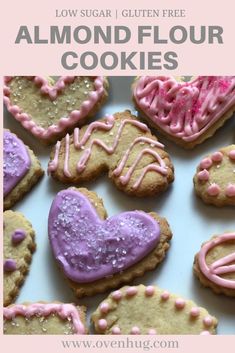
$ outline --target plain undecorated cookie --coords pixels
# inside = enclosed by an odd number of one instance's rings
[[[4,209],[9,209],[29,191],[38,181],[44,172],[39,161],[31,149],[27,146],[14,134],[8,130],[4,130],[3,143],[3,170],[4,178],[3,176],[4,194]]]
[[[194,272],[202,284],[202,285],[206,287],[210,287],[215,293],[220,294],[224,294],[228,296],[235,297],[235,232],[230,232],[215,236],[214,236],[208,241],[203,244],[199,252],[196,254],[194,262]]]
[[[197,169],[197,172],[194,177],[194,185],[196,193],[205,203],[214,205],[220,207],[228,205],[235,206],[235,145],[231,145],[221,149],[206,157],[201,161]]]
[[[3,217],[4,224],[3,225],[4,229],[3,230],[4,236],[3,241],[4,245],[4,261],[3,265],[4,277],[3,289],[4,295],[4,306],[8,305],[14,301],[29,269],[30,263],[32,258],[32,254],[35,250],[36,246],[34,239],[35,234],[32,226],[20,212],[14,212],[9,210],[4,212]]]
[[[235,110],[235,76],[203,76],[195,77],[188,82],[184,82],[182,77],[175,78],[171,76],[144,76],[137,77],[133,84],[133,98],[136,108],[140,113],[141,117],[145,118],[150,124],[168,138],[186,149],[191,149],[213,135],[233,114]]]
[[[49,238],[53,254],[60,269],[77,297],[90,296],[119,286],[124,283],[129,283],[135,278],[141,276],[147,271],[152,270],[164,259],[172,234],[166,219],[153,212],[147,213],[140,211],[123,212],[118,215],[108,218],[101,199],[95,193],[83,188],[79,189],[69,188],[58,193],[53,202],[50,210],[48,224]]]
[[[149,286],[139,285],[131,287],[126,286],[112,293],[103,301],[92,315],[92,321],[95,327],[95,332],[101,334],[143,334],[148,335],[181,334],[216,334],[217,319],[209,314],[206,309],[197,306],[193,301],[184,299],[176,295],[163,290],[155,286]]]
[[[80,129],[76,128],[71,136],[67,135],[62,141],[58,141],[52,152],[48,168],[48,172],[54,178],[59,180],[64,183],[70,183],[77,184],[95,179],[103,172],[108,172],[108,175],[119,189],[130,195],[139,196],[145,196],[157,194],[167,189],[168,185],[174,180],[174,169],[168,153],[164,151],[164,147],[150,131],[148,127],[139,121],[128,111],[108,116],[104,119],[92,123]]]
[[[3,309],[4,325],[3,324],[4,334],[17,335],[52,335],[56,334],[65,335],[78,334],[78,335],[87,333],[85,321],[85,308],[76,306],[73,304],[67,304],[56,302],[51,303],[40,302],[36,303],[28,303],[11,305]]]

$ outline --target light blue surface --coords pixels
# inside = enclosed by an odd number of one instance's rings
[[[235,230],[235,215],[234,208],[228,207],[220,209],[206,205],[194,195],[192,179],[197,165],[203,156],[221,147],[235,142],[235,117],[227,122],[213,137],[191,151],[184,150],[157,134],[170,154],[175,167],[175,181],[169,189],[160,196],[150,198],[140,199],[129,197],[117,190],[109,179],[103,176],[94,182],[82,184],[90,189],[96,191],[103,200],[109,216],[127,210],[141,209],[145,211],[156,211],[162,216],[166,217],[170,224],[173,233],[173,237],[169,251],[165,260],[156,270],[135,281],[134,283],[155,284],[185,298],[192,299],[199,305],[207,308],[210,313],[219,319],[218,334],[235,334],[235,299],[216,295],[209,289],[205,289],[195,277],[192,272],[192,266],[195,253],[199,250],[201,244],[215,234],[219,234],[230,230]],[[78,302],[88,306],[88,313],[93,311],[101,300],[106,297],[108,293],[77,301],[52,258],[47,235],[47,219],[50,206],[55,194],[65,187],[61,184],[53,180],[45,174],[43,178],[24,199],[15,205],[14,210],[20,210],[31,222],[36,232],[37,250],[34,255],[29,274],[20,292],[17,302],[45,300],[49,301],[58,300],[66,302]],[[97,117],[101,117],[105,114],[119,112],[126,109],[135,111],[131,100],[130,87],[133,77],[115,77],[110,79],[111,90],[109,100]],[[23,139],[25,143],[31,147],[39,158],[45,171],[46,170],[51,148],[42,146],[13,119],[9,113],[5,112],[4,126],[10,129]]]

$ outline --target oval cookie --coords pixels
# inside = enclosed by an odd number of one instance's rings
[[[21,213],[10,211],[5,211],[3,215],[4,227],[4,260],[3,264],[4,280],[3,286],[4,296],[4,306],[8,305],[13,302],[19,291],[20,287],[23,283],[27,274],[32,257],[32,253],[35,251],[36,245],[34,239],[34,231],[31,225]]]
[[[103,120],[94,122],[80,129],[76,128],[71,136],[67,135],[62,141],[58,141],[52,153],[48,168],[48,172],[55,178],[63,182],[77,184],[81,182],[91,180],[97,177],[103,172],[108,171],[110,177],[118,188],[131,195],[138,196],[144,196],[157,194],[165,190],[174,179],[174,169],[168,153],[164,151],[164,147],[150,131],[146,125],[138,121],[128,110],[124,112],[108,116]]]
[[[212,204],[216,206],[220,207],[228,205],[235,206],[235,145],[231,145],[223,148],[206,157],[201,161],[197,169],[197,173],[194,177],[194,185],[196,193],[205,203]]]
[[[214,134],[216,130],[222,126],[226,120],[230,118],[235,110],[235,76],[200,76],[195,78],[188,82],[183,81],[170,76],[144,76],[136,79],[133,85],[133,99],[136,107],[140,114],[148,120],[153,127],[178,144],[185,148],[192,148]]]
[[[212,237],[209,241],[203,244],[199,252],[196,254],[194,264],[194,272],[199,279],[202,284],[206,287],[210,287],[215,293],[220,294],[222,293],[228,296],[235,297],[235,232],[227,233]]]
[[[92,321],[95,327],[95,331],[100,334],[143,334],[147,335],[182,334],[216,334],[217,319],[209,314],[206,309],[199,307],[193,302],[182,298],[161,289],[155,286],[149,286],[139,285],[134,287],[130,287],[126,286],[112,293],[103,301],[92,315]]]
[[[103,292],[109,288],[114,288],[144,274],[146,271],[154,269],[164,258],[172,235],[167,221],[154,213],[146,213],[142,211],[136,211],[124,212],[112,217],[107,218],[103,204],[96,194],[85,189],[69,188],[58,193],[53,202],[50,210],[48,224],[49,238],[53,254],[58,264],[77,297]]]

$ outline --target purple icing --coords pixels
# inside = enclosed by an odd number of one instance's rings
[[[12,235],[11,238],[12,236],[12,242],[15,244],[17,244],[21,242],[25,239],[26,235],[25,231],[21,229],[16,229]]]
[[[12,272],[16,270],[17,269],[16,262],[12,259],[8,259],[4,261],[4,271],[7,272]]]
[[[160,239],[160,228],[158,224],[152,217],[145,213],[140,211],[125,212],[109,218],[104,221],[100,219],[95,209],[87,198],[80,192],[70,189],[58,193],[52,204],[49,215],[48,226],[49,238],[54,255],[62,268],[66,276],[76,282],[80,283],[91,282],[97,280],[124,270],[139,261],[155,248]]]
[[[27,149],[23,142],[13,134],[10,131],[4,130],[3,153],[3,158],[4,186],[4,197],[9,193],[24,176],[30,168],[31,164],[31,160],[28,153]]]

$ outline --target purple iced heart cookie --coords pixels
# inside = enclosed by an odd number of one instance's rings
[[[160,227],[157,221],[149,215],[141,211],[124,212],[118,215],[102,220],[97,213],[96,209],[91,203],[88,197],[75,189],[67,189],[58,193],[52,204],[49,215],[48,227],[49,237],[53,253],[62,268],[65,275],[74,282],[81,283],[88,283],[120,272],[137,263],[153,250],[158,244],[160,237]]]
[[[10,131],[4,130],[3,143],[3,159],[4,159],[3,163],[4,181],[4,197],[9,194],[12,190],[25,175],[29,171],[31,164],[31,160],[27,149],[23,142],[14,134],[13,135]]]

